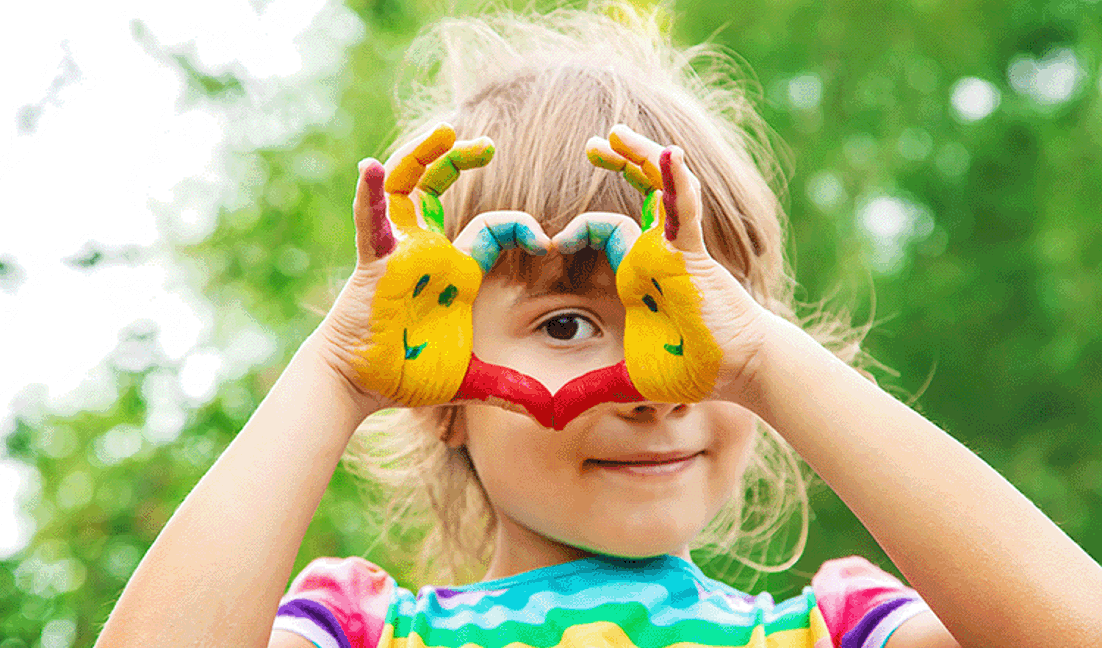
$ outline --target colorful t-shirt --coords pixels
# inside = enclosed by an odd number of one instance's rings
[[[794,648],[880,648],[903,621],[928,609],[915,592],[862,558],[853,557],[826,562],[802,594],[777,604],[769,594],[748,595],[704,575],[694,564],[673,556],[634,560],[597,556],[461,587],[423,587],[416,595],[400,586],[383,570],[360,558],[315,560],[297,576],[279,608],[274,628],[296,632],[321,648],[688,648],[717,647]]]

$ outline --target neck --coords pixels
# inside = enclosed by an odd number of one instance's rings
[[[595,555],[594,552],[563,543],[539,534],[497,511],[497,523],[494,552],[483,581],[500,579],[542,568],[577,560]],[[669,553],[691,562],[688,547],[683,547],[679,550]]]

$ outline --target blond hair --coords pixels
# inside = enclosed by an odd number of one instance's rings
[[[404,73],[410,84],[399,91],[401,143],[441,120],[453,123],[460,139],[488,135],[498,147],[487,169],[468,171],[444,194],[445,232],[452,239],[479,213],[503,208],[532,213],[550,236],[583,211],[609,211],[638,216],[643,197],[616,174],[593,167],[585,158],[585,141],[621,122],[662,144],[679,144],[702,186],[704,239],[710,254],[746,286],[755,299],[775,313],[795,322],[794,281],[784,258],[785,216],[778,195],[783,189],[783,172],[770,144],[766,126],[753,107],[752,85],[730,55],[706,44],[683,50],[672,46],[658,11],[644,12],[626,3],[608,2],[583,10],[558,10],[545,15],[519,16],[508,11],[484,17],[444,19],[420,35],[411,46]],[[369,480],[394,489],[383,522],[384,529],[406,531],[413,525],[422,530],[422,576],[463,580],[477,577],[490,556],[495,522],[490,505],[464,448],[449,448],[442,440],[450,437],[464,406],[446,405],[428,408],[391,410],[365,420],[345,455],[348,466]],[[758,570],[776,571],[791,566],[802,551],[808,528],[807,469],[780,437],[761,422],[740,490],[694,544],[722,557],[737,548],[733,558]],[[569,285],[584,280],[595,256],[589,252],[563,257],[561,274],[538,276],[527,255],[508,253],[499,262],[510,275],[529,284],[551,281]],[[801,323],[822,343],[852,364],[863,332],[821,313]],[[800,513],[795,542],[782,560],[768,560],[770,543],[796,513]]]

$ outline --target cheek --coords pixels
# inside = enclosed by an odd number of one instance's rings
[[[550,434],[528,416],[493,406],[468,404],[466,410],[468,432],[466,442],[469,454],[485,490],[495,504],[508,508],[513,499],[529,500],[533,491],[543,491],[557,483],[572,466],[573,453],[561,434]]]
[[[711,488],[713,501],[717,502],[716,507],[722,506],[731,496],[738,496],[743,475],[754,450],[754,440],[756,436],[756,415],[744,408],[730,403],[708,402],[697,406],[704,408],[710,429],[716,430],[712,448],[716,469],[713,473]]]

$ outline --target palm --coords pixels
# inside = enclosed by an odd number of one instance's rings
[[[719,393],[742,376],[754,352],[753,323],[762,311],[738,281],[708,254],[703,243],[699,183],[685,166],[680,150],[665,149],[625,128],[617,127],[607,140],[591,139],[588,155],[596,165],[622,172],[630,183],[645,194],[643,225],[647,229],[632,242],[628,233],[619,243],[604,246],[616,273],[617,290],[626,310],[624,346],[626,369],[634,385],[646,399],[665,402],[694,402],[719,397]]]
[[[483,276],[478,261],[453,246],[446,237],[425,227],[427,219],[439,228],[439,200],[435,198],[458,175],[458,169],[486,164],[493,152],[486,138],[456,145],[452,127],[443,125],[425,137],[395,152],[386,170],[373,160],[362,166],[354,211],[356,219],[359,260],[357,267],[327,319],[329,336],[340,347],[341,369],[359,391],[412,407],[448,402],[460,386],[471,357],[472,345],[471,309]]]

